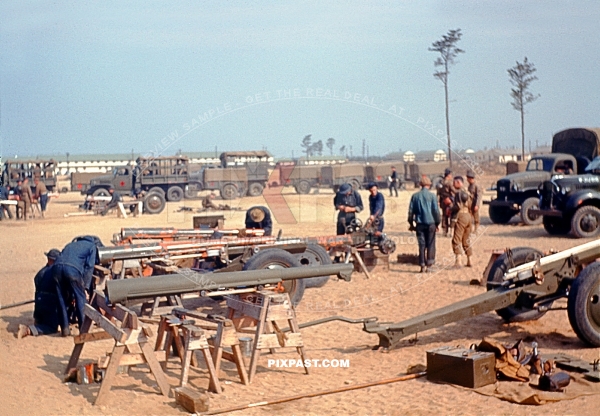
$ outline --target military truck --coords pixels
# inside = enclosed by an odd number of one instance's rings
[[[282,186],[292,186],[298,194],[308,194],[312,189],[321,187],[321,171],[322,165],[300,165],[293,162],[279,162],[276,167],[279,173],[280,182]]]
[[[528,161],[526,171],[510,174],[497,181],[496,188],[496,198],[490,201],[489,216],[492,221],[497,224],[504,224],[509,222],[513,216],[520,213],[522,221],[528,225],[536,225],[542,223],[542,218],[530,211],[539,209],[537,192],[542,183],[557,175],[562,175],[566,173],[583,173],[590,160],[597,156],[600,145],[600,129],[573,128],[561,131],[553,136],[552,154],[537,156]]]
[[[397,186],[400,190],[404,185],[406,174],[405,167],[405,163],[400,161],[382,161],[384,162],[368,164],[364,168],[365,173],[364,182],[364,186],[372,182],[377,184],[380,189],[388,188],[390,183],[389,177],[390,178],[392,171],[392,166],[396,168],[397,176]]]
[[[200,181],[198,172],[188,172],[189,160],[181,155],[176,157],[137,158],[135,166],[127,165],[114,168],[112,174],[100,176],[91,180],[89,189],[83,193],[96,196],[108,195],[108,191],[111,187],[124,195],[133,195],[137,189],[149,193],[160,193],[169,201],[180,201],[184,196],[189,183],[196,183]]]
[[[245,176],[246,186],[236,187],[241,197],[247,192],[248,196],[261,196],[269,177],[269,169],[272,158],[271,154],[266,151],[236,151],[232,152],[223,152],[220,156],[222,170],[237,169],[243,167],[246,171]],[[226,183],[233,179],[241,180],[244,175],[236,171],[232,172],[223,172],[223,180],[217,182],[222,182],[217,189],[221,191],[221,196],[225,199],[231,199],[235,196],[230,197],[233,183]],[[216,178],[214,176],[216,172],[211,172],[211,178],[213,182]],[[208,187],[205,189],[214,189]],[[204,185],[207,186],[206,180]]]
[[[91,180],[104,175],[103,173],[97,172],[71,172],[70,179],[70,190],[77,192],[85,193],[90,187]]]
[[[535,214],[543,218],[543,224],[546,231],[552,235],[559,235],[571,233],[577,238],[590,238],[600,236],[600,157],[596,157],[586,168],[586,174],[580,175],[556,175],[551,179],[544,182],[540,190],[540,209],[534,210]]]
[[[208,190],[218,190],[222,199],[229,200],[239,197],[243,197],[248,192],[248,170],[244,167],[229,167],[225,168],[219,167],[204,167],[200,172],[200,177],[202,181],[202,188]],[[257,187],[256,182],[253,182],[254,186],[254,193],[258,192],[258,195],[262,194],[263,186]]]
[[[365,178],[364,165],[357,163],[346,163],[342,164],[321,166],[321,184],[331,186],[336,193],[342,184],[349,183],[354,190],[359,190],[365,182]]]
[[[414,184],[415,188],[419,188],[419,184],[423,176],[427,176],[431,180],[432,184],[431,189],[436,189],[443,180],[445,169],[449,168],[448,162],[443,161],[441,162],[410,162],[406,164],[406,180]]]
[[[17,186],[18,181],[29,177],[31,189],[35,190],[34,180],[37,178],[45,184],[49,192],[54,192],[56,184],[56,171],[55,173],[56,164],[54,160],[25,160],[13,159],[5,162],[2,174],[2,184],[12,188]]]

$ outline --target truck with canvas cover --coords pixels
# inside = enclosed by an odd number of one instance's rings
[[[70,179],[70,191],[77,191],[85,194],[91,185],[91,180],[104,175],[103,173],[99,172],[71,172]]]
[[[445,169],[449,168],[448,162],[443,161],[441,162],[413,162],[407,163],[406,171],[408,172],[407,181],[413,182],[415,188],[419,188],[419,184],[421,180],[422,176],[426,176],[432,181],[432,189],[436,189],[443,179]]]
[[[354,190],[360,190],[365,181],[364,165],[359,163],[344,163],[340,164],[323,166],[321,169],[321,173],[322,183],[330,185],[336,193],[342,184],[349,183]]]
[[[514,215],[520,213],[522,221],[528,225],[536,225],[542,223],[542,217],[534,213],[539,207],[538,189],[544,181],[549,181],[553,176],[568,174],[581,174],[592,159],[596,157],[600,148],[600,128],[572,128],[556,133],[553,137],[551,154],[535,156],[528,163],[525,171],[511,174],[504,177],[497,181],[496,188],[496,198],[490,202],[489,211],[490,219],[497,224],[504,224],[509,222]]]
[[[248,173],[246,167],[237,167],[215,168],[206,167],[202,169],[202,178],[203,188],[207,190],[218,190],[222,198],[226,200],[230,200],[238,197],[242,197],[247,193],[248,179]]]
[[[112,174],[100,176],[91,180],[87,194],[97,196],[108,195],[108,190],[112,188],[124,195],[133,195],[139,190],[149,193],[160,193],[169,201],[179,201],[184,198],[188,183],[199,182],[199,173],[189,172],[188,167],[189,162],[188,158],[181,156],[171,156],[173,157],[137,158],[135,166],[126,165],[114,168]]]
[[[17,182],[26,178],[30,180],[31,189],[35,191],[34,179],[38,179],[45,184],[49,192],[54,192],[56,184],[56,174],[55,169],[56,165],[54,160],[25,160],[13,159],[5,162],[2,174],[2,184],[13,188],[17,186]]]
[[[314,188],[318,188],[321,184],[321,165],[278,164],[279,173],[280,177],[280,181],[283,186],[293,186],[298,194],[307,194]]]
[[[273,158],[269,152],[264,151],[244,151],[224,152],[220,155],[221,165],[222,169],[238,168],[242,167],[246,169],[247,184],[242,188],[247,192],[248,196],[260,196],[267,183],[269,176],[269,170],[270,164]],[[232,199],[226,198],[223,199]]]
[[[380,189],[388,188],[391,182],[392,167],[396,167],[397,177],[397,186],[399,190],[404,186],[405,176],[405,163],[400,161],[384,161],[377,163],[372,163],[365,166],[365,176],[364,181],[365,188],[368,183],[376,183]]]

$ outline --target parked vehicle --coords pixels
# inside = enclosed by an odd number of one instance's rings
[[[45,184],[49,192],[54,192],[56,184],[56,174],[55,169],[56,165],[54,160],[25,160],[13,159],[5,162],[2,174],[2,184],[12,188],[17,186],[17,181],[27,178],[30,180],[30,186],[35,190],[34,180],[37,178]]]

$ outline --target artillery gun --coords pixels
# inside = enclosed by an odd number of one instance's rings
[[[387,349],[397,347],[401,339],[411,335],[495,310],[505,321],[522,321],[538,319],[551,309],[552,301],[567,297],[567,309],[569,322],[577,335],[583,342],[593,347],[600,347],[600,262],[595,261],[600,258],[600,239],[563,251],[544,256],[538,250],[523,247],[508,250],[497,258],[490,267],[486,276],[487,292],[398,323],[385,323],[374,320],[364,323],[363,330],[369,333],[377,334],[379,338],[379,346]]]

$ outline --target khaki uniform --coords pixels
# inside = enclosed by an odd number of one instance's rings
[[[481,208],[482,201],[484,190],[480,185],[475,182],[468,185],[468,191],[472,197],[472,204],[470,209],[473,217],[475,229],[476,231],[480,223],[480,214],[479,212]],[[477,207],[477,210],[474,208]]]
[[[30,187],[28,182],[27,184],[23,183],[21,187],[21,199],[18,204],[18,206],[22,211],[22,219],[27,221],[27,217],[31,211],[31,208],[33,199],[33,195]]]
[[[454,204],[452,208],[452,221],[454,224],[454,232],[452,240],[452,246],[454,254],[458,255],[462,254],[463,249],[465,253],[469,258],[472,254],[472,249],[469,243],[469,239],[471,232],[471,227],[472,217],[470,209],[473,203],[473,199],[466,189],[462,188],[456,192]],[[466,201],[462,202],[459,194],[466,194]]]
[[[445,179],[442,183],[438,188],[437,193],[439,203],[442,213],[442,229],[444,230],[444,234],[447,234],[449,229],[451,226],[451,215],[452,201],[449,205],[445,202],[448,198],[453,201],[456,190],[453,185],[453,179]]]

